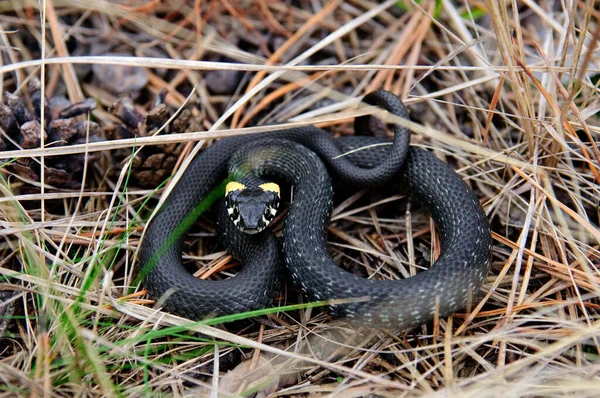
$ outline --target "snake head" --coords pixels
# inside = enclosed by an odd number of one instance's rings
[[[228,214],[235,226],[244,233],[253,234],[260,232],[266,228],[276,215],[279,204],[279,186],[274,183],[266,183],[262,184],[257,187],[248,187],[238,182],[229,182],[226,187],[225,198],[225,202]]]

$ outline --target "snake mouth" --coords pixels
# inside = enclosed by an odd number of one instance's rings
[[[247,228],[242,229],[243,232],[251,235],[256,234],[263,231],[266,228],[264,227],[258,227],[260,228],[255,228],[245,229]]]
[[[254,217],[244,217],[240,212],[240,215],[234,223],[238,229],[247,234],[256,234],[261,232],[266,229],[272,220],[272,217],[267,218],[263,215],[259,217],[253,214]],[[267,213],[271,214],[270,208],[266,208],[264,212],[265,214]],[[250,222],[247,221],[249,218]]]

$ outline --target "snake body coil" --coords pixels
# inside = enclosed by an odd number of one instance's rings
[[[408,131],[397,126],[393,145],[376,146],[339,157],[343,153],[359,147],[391,142],[371,137],[354,137],[332,140],[328,133],[312,126],[264,134],[258,142],[252,135],[223,139],[205,150],[195,158],[147,229],[140,253],[146,286],[154,298],[164,298],[165,309],[193,319],[199,319],[211,314],[220,315],[267,307],[279,290],[281,251],[277,240],[268,229],[257,235],[247,235],[235,228],[223,207],[218,211],[221,239],[230,253],[244,264],[244,269],[234,277],[224,281],[207,281],[196,279],[181,264],[182,235],[203,209],[214,188],[226,180],[228,163],[234,168],[250,166],[260,176],[272,175],[286,180],[294,186],[294,198],[285,222],[283,238],[283,256],[288,272],[311,300],[350,299],[348,303],[328,306],[333,315],[358,323],[387,328],[406,328],[427,322],[436,314],[445,315],[462,308],[483,283],[489,265],[491,241],[488,221],[475,195],[453,170],[427,151],[408,146]],[[410,195],[427,208],[439,229],[442,251],[435,264],[428,270],[408,279],[393,281],[375,281],[357,277],[337,267],[327,253],[326,230],[332,207],[332,188],[327,169],[337,178],[360,185],[376,185],[387,181]],[[398,98],[387,92],[379,91],[365,97],[366,102],[382,106],[397,116],[407,117],[404,106]],[[355,130],[365,130],[368,117],[356,119]]]

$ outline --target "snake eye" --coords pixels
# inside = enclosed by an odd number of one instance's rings
[[[237,206],[238,205],[235,205],[228,203],[227,208],[228,215],[233,219],[237,219],[239,216],[239,210]]]

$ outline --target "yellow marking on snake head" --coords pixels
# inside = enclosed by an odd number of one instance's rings
[[[275,183],[270,182],[268,183],[264,183],[259,186],[261,188],[266,191],[270,191],[276,193],[278,197],[279,195],[280,197],[280,189],[279,185]]]
[[[226,195],[234,191],[241,190],[245,189],[246,187],[245,185],[235,181],[231,181],[226,185],[225,192]]]

